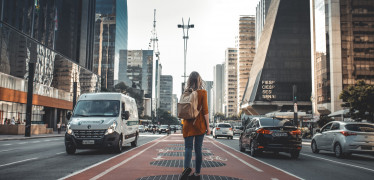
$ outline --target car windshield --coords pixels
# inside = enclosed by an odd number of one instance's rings
[[[374,125],[368,124],[349,124],[345,125],[345,127],[346,129],[351,131],[366,132],[374,132]]]
[[[161,125],[160,128],[168,128],[168,126],[166,125]]]
[[[219,124],[218,127],[223,128],[231,128],[231,125],[227,124]]]
[[[261,126],[269,126],[273,127],[284,126],[292,126],[292,123],[288,120],[284,120],[273,118],[275,119],[271,118],[264,118],[260,119],[260,122]]]
[[[119,110],[120,104],[118,100],[83,100],[78,102],[75,108],[73,113],[73,117],[92,117],[96,116],[105,117],[117,117],[119,114]]]
[[[139,128],[144,128],[144,126],[143,125],[139,125]]]

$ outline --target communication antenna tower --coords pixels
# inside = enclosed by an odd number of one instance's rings
[[[159,105],[159,83],[160,77],[159,79],[160,74],[159,69],[160,53],[159,50],[157,33],[156,28],[156,9],[154,9],[154,17],[152,33],[151,38],[149,44],[149,49],[152,47],[154,55],[154,56],[156,59],[155,63],[153,63],[153,71],[152,96],[151,105],[152,103],[152,110],[155,112],[153,113],[152,114],[152,123],[156,122],[155,121],[155,119],[158,123],[157,109]],[[156,115],[156,117],[153,116]]]

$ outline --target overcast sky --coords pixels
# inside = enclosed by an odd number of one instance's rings
[[[213,67],[217,64],[224,62],[226,48],[235,47],[235,38],[238,34],[238,25],[240,15],[255,15],[255,10],[259,0],[128,0],[128,50],[147,50],[152,35],[154,10],[156,8],[156,28],[159,41],[160,61],[162,65],[162,75],[173,75],[173,93],[180,96],[181,83],[183,82],[184,63],[183,44],[183,30],[177,27],[178,24],[182,24],[183,17],[186,25],[189,17],[190,23],[195,25],[195,28],[189,30],[189,34],[186,72],[187,76],[191,71],[198,71],[205,81],[213,81]]]

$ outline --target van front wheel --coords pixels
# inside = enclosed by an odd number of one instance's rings
[[[68,145],[67,143],[66,150],[67,154],[71,154],[69,155],[74,154],[75,154],[76,150],[76,148],[74,144],[73,143],[69,143]]]
[[[115,149],[114,149],[116,153],[121,153],[122,151],[122,135],[120,135],[118,139],[117,144],[115,147]]]
[[[132,143],[131,141],[131,146],[134,147],[138,146],[137,145],[138,138],[138,134],[137,133],[135,139]]]

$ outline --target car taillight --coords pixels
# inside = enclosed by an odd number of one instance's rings
[[[229,128],[230,131],[232,131],[232,128]]]
[[[216,130],[220,130],[220,128],[216,128]]]
[[[293,130],[295,131],[291,131],[290,134],[293,135],[301,135],[301,131],[299,130]]]
[[[339,133],[343,134],[345,136],[357,135],[358,134],[351,132],[343,131]]]
[[[272,131],[264,129],[260,129],[256,131],[257,133],[262,134],[271,134],[272,132]]]

